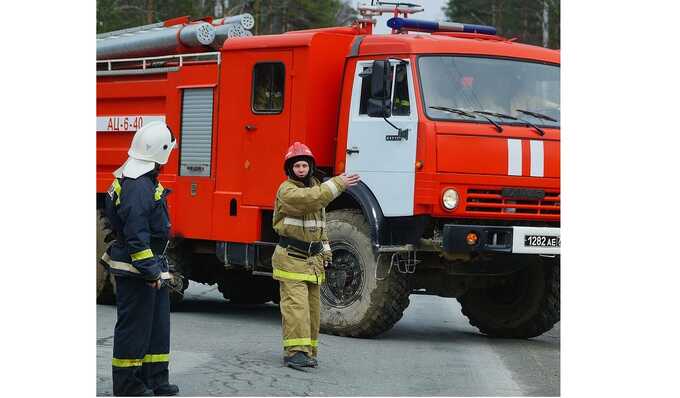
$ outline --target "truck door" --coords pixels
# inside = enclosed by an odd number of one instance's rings
[[[289,129],[291,109],[291,95],[292,55],[290,51],[274,51],[270,52],[245,53],[241,59],[242,67],[238,69],[244,72],[243,80],[251,83],[247,85],[251,91],[248,95],[243,95],[238,105],[243,125],[240,130],[244,136],[244,174],[245,172],[243,204],[273,207],[276,190],[284,178],[282,166],[283,158],[289,144]]]
[[[407,136],[399,138],[397,130],[380,117],[368,117],[367,106],[370,89],[370,76],[364,78],[360,75],[370,75],[372,61],[362,61],[357,63],[354,78],[348,130],[346,165],[346,173],[359,173],[362,180],[372,191],[381,205],[384,216],[404,216],[413,215],[414,202],[415,160],[417,141],[417,126],[418,122],[411,66],[406,62],[391,61],[392,69],[392,116],[387,119],[399,129],[408,129]]]

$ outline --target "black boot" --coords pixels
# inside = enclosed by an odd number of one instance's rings
[[[143,389],[145,390],[140,390],[135,392],[119,394],[114,394],[114,396],[154,396],[154,391],[150,389]]]
[[[309,357],[310,365],[308,366],[315,368],[318,366],[318,362],[316,358],[311,356]]]
[[[311,359],[303,352],[297,351],[294,355],[284,358],[284,362],[286,366],[299,370],[302,370],[303,367],[308,367],[312,366]]]
[[[155,396],[173,396],[178,394],[179,390],[178,386],[173,384],[165,384],[154,389],[153,392]]]

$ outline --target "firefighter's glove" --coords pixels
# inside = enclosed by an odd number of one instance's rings
[[[323,248],[322,255],[323,259],[324,267],[328,267],[332,262],[332,253],[329,242],[327,241],[323,241]]]
[[[167,279],[161,279],[162,287],[166,287],[177,292],[182,293],[183,291],[183,285],[184,283],[182,277],[179,273],[170,271],[169,275],[171,276]]]
[[[147,282],[147,285],[152,288],[156,289],[160,289],[162,285],[161,279],[160,278],[156,280],[151,282]]]

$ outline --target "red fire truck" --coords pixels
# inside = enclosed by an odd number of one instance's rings
[[[344,336],[374,336],[391,328],[402,316],[412,293],[456,297],[471,324],[487,335],[522,338],[541,335],[560,320],[560,52],[520,43],[496,35],[486,27],[408,19],[414,8],[393,6],[392,34],[373,34],[371,16],[386,10],[374,7],[352,26],[290,32],[286,34],[229,38],[217,49],[180,46],[169,54],[97,61],[97,259],[113,238],[101,208],[113,171],[123,163],[134,131],[152,120],[165,120],[178,139],[178,147],[160,174],[160,182],[173,191],[168,200],[173,239],[167,251],[183,291],[190,281],[218,286],[225,298],[235,303],[278,302],[278,283],[271,278],[271,256],[279,238],[271,227],[275,191],[285,177],[282,167],[285,151],[295,140],[305,143],[314,152],[322,178],[343,172],[360,174],[362,182],[344,193],[326,208],[333,257],[322,292],[321,331]],[[98,261],[97,296],[100,304],[115,300],[115,281]],[[173,304],[183,296],[173,291]]]

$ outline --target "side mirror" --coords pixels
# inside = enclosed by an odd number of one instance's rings
[[[367,105],[367,113],[369,117],[382,117],[386,118],[391,116],[391,92],[390,65],[388,61],[374,61],[372,66],[371,79],[370,94]]]

